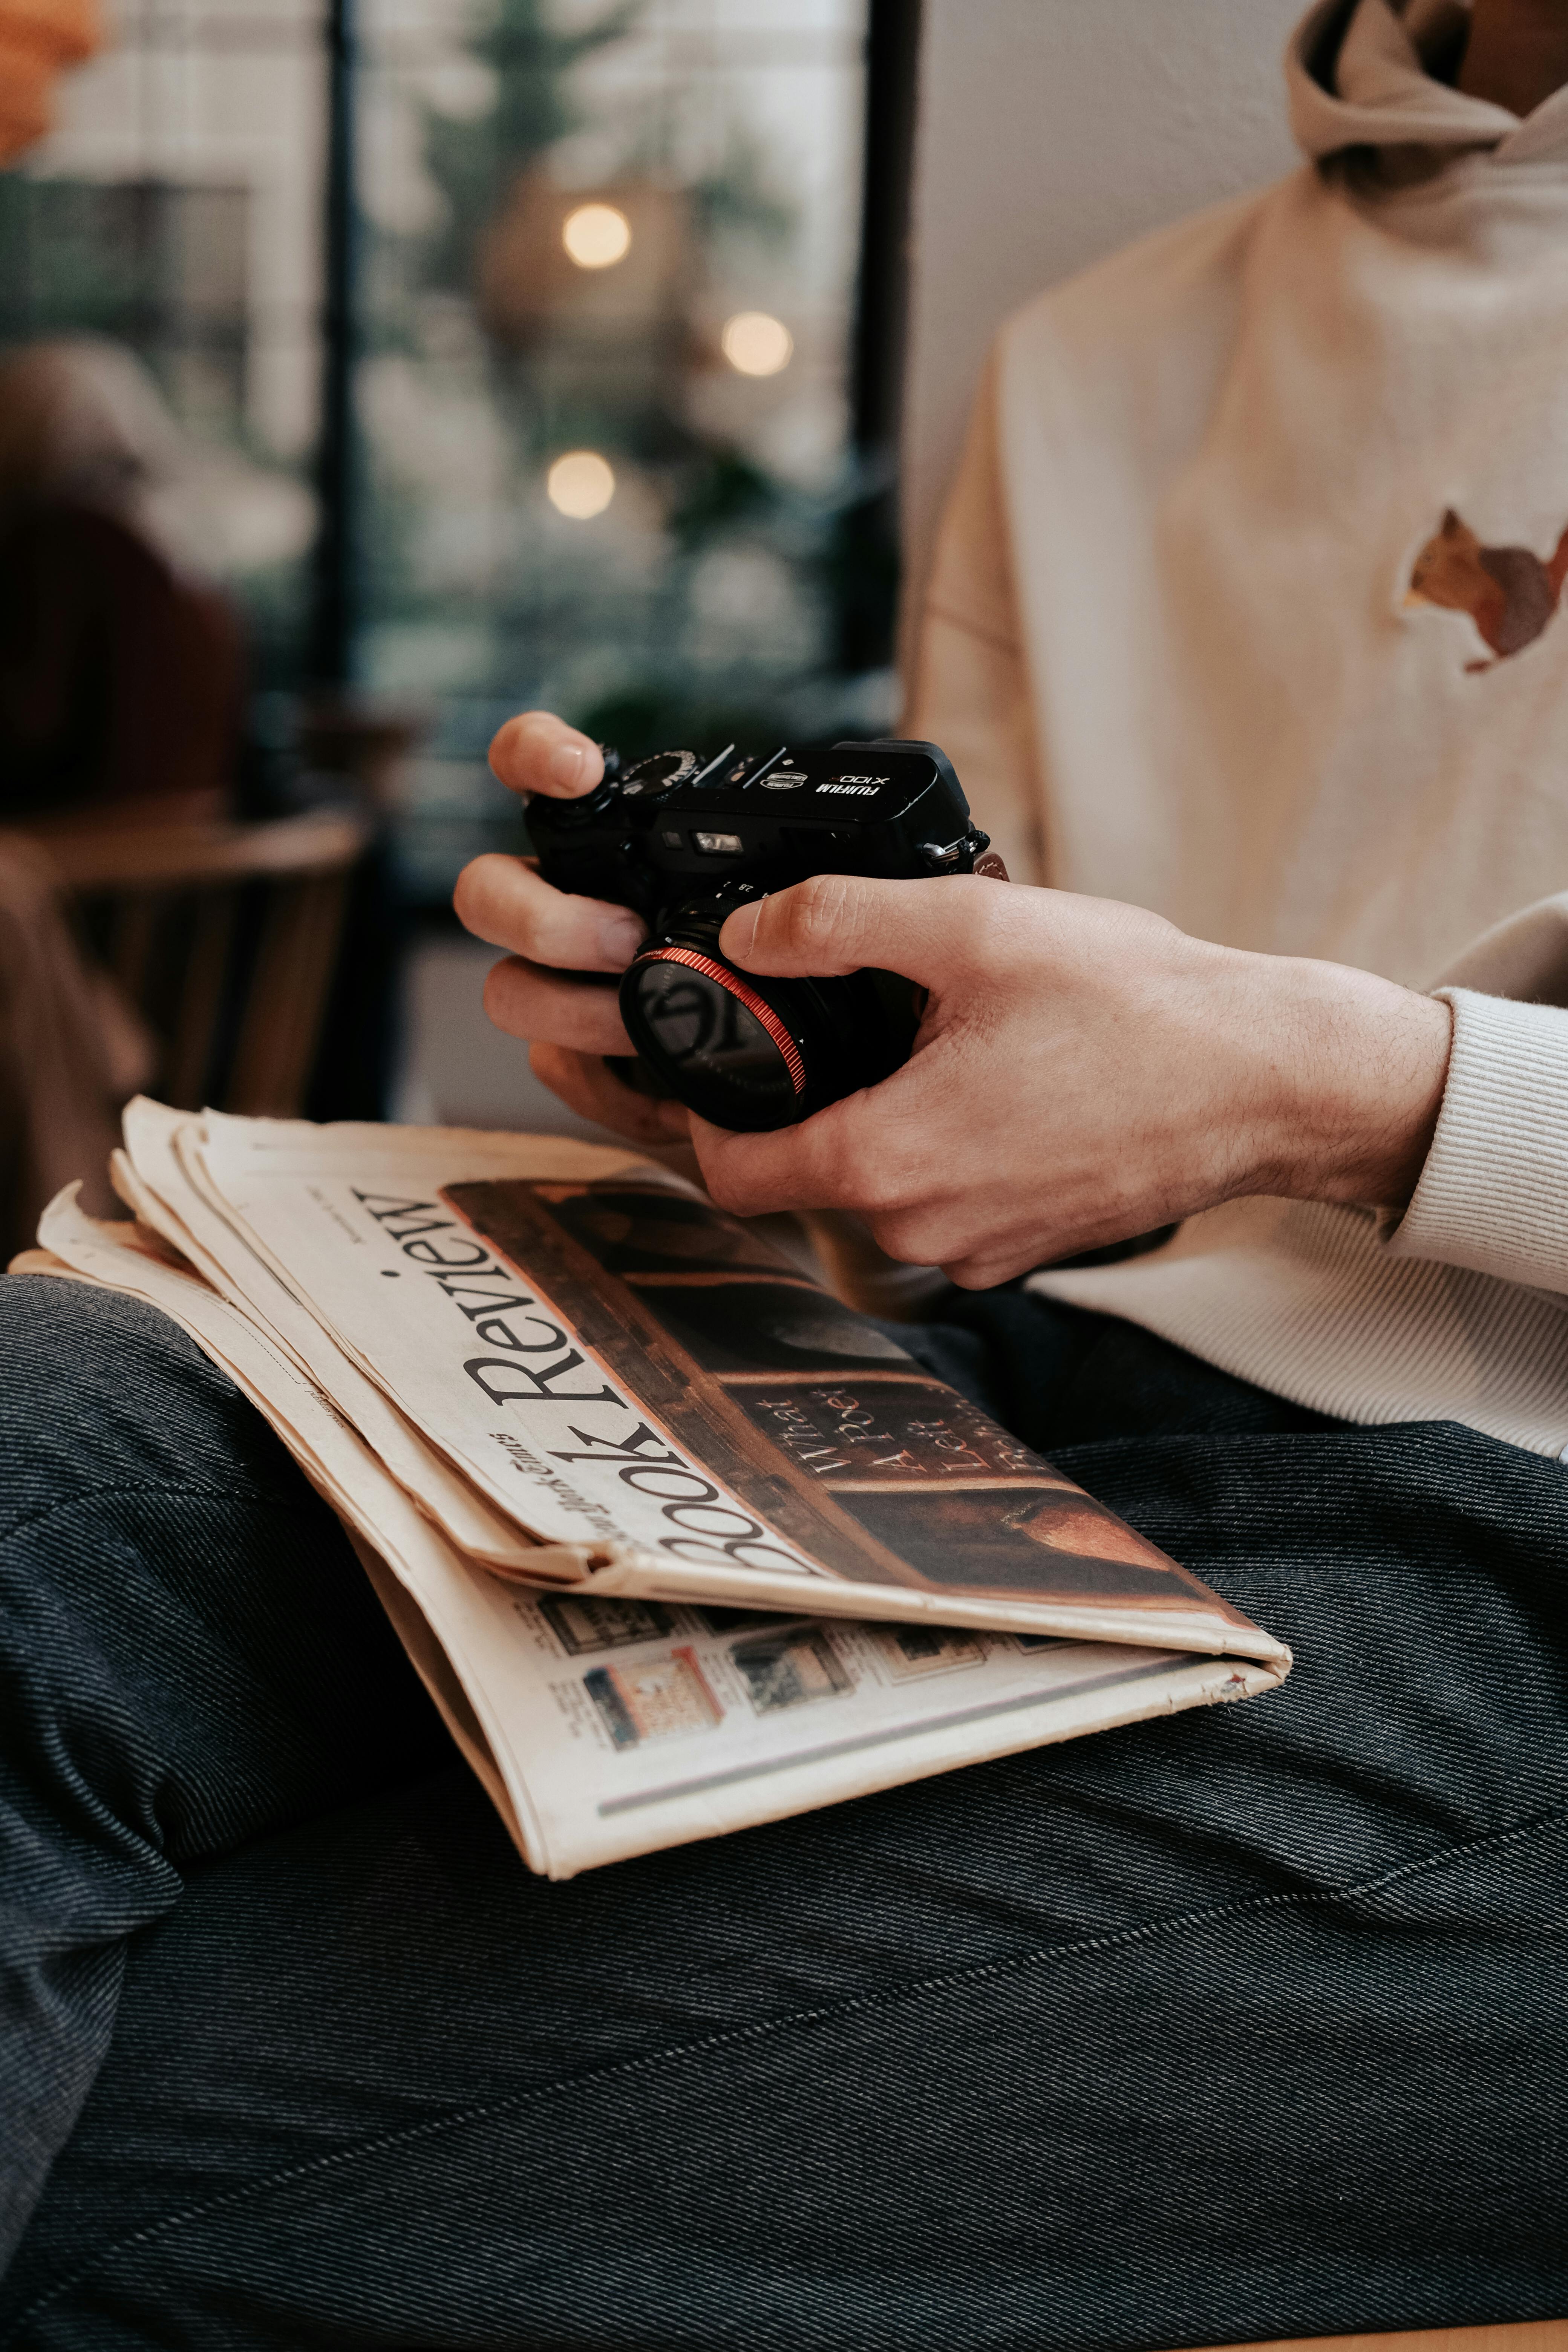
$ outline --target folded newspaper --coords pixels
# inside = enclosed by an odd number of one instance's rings
[[[918,1362],[883,1327],[853,1313],[755,1227],[720,1213],[697,1189],[633,1153],[542,1137],[190,1116],[134,1101],[110,1172],[133,1221],[97,1223],[62,1192],[14,1272],[100,1283],[170,1315],[263,1412],[344,1526],[409,1655],[529,1865],[551,1877],[897,1785],[941,1770],[1170,1711],[1267,1692],[1289,1671],[1289,1652]]]

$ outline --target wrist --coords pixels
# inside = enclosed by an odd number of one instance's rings
[[[1441,1107],[1452,1039],[1452,1015],[1447,1003],[1351,967],[1300,959],[1258,959],[1272,965],[1278,1018],[1259,1029],[1258,1043],[1275,1087],[1263,1150],[1268,1181],[1257,1188],[1283,1196],[1403,1211],[1419,1178]]]

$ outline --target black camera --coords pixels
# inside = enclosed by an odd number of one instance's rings
[[[560,890],[628,905],[649,924],[649,935],[620,981],[620,1012],[645,1073],[705,1118],[733,1129],[762,1131],[791,1125],[859,1087],[878,1083],[908,1058],[919,1025],[921,993],[908,980],[875,970],[821,979],[775,979],[742,972],[719,952],[718,932],[735,908],[820,873],[900,878],[975,873],[1007,877],[985,835],[973,826],[963,793],[946,756],[931,743],[889,740],[738,758],[732,746],[704,764],[690,751],[664,751],[626,768],[610,752],[601,786],[579,800],[533,799],[528,826],[543,877]]]

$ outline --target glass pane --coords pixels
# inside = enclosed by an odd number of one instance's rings
[[[433,710],[436,729],[412,774],[405,857],[420,889],[435,897],[484,839],[510,839],[482,762],[489,734],[509,710],[544,704],[629,750],[883,730],[890,717],[888,677],[847,677],[839,661],[841,517],[862,487],[849,457],[845,384],[859,219],[864,0],[363,0],[360,193],[366,219],[360,406],[370,474],[362,674],[366,687]]]

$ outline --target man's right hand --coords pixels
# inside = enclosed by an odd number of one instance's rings
[[[644,937],[645,925],[634,911],[612,903],[563,894],[545,883],[529,860],[493,853],[473,860],[458,877],[454,908],[468,930],[510,952],[489,973],[483,996],[487,1016],[505,1034],[529,1042],[533,1072],[576,1112],[644,1144],[668,1143],[687,1137],[689,1115],[680,1104],[652,1101],[624,1084],[605,1066],[605,1055],[629,1055],[633,1051],[618,1015],[615,982]],[[604,773],[599,750],[590,740],[548,712],[528,712],[507,721],[490,744],[489,763],[500,782],[521,795],[574,798],[595,789]]]

